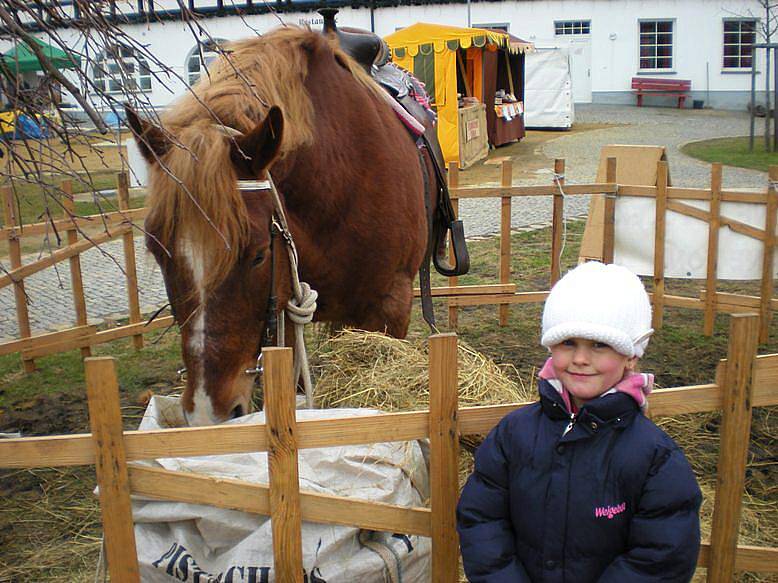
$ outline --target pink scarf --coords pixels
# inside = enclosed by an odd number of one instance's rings
[[[645,410],[647,403],[647,396],[653,389],[654,375],[649,373],[641,373],[627,372],[621,380],[613,387],[600,395],[601,396],[617,392],[622,392],[631,396],[637,403],[642,410]],[[546,380],[554,387],[561,396],[565,404],[570,412],[574,412],[574,405],[571,400],[569,392],[562,386],[561,382],[557,379],[553,367],[552,360],[549,356],[539,374],[539,378]]]

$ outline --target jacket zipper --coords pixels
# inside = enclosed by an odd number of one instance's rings
[[[576,414],[574,413],[570,413],[570,422],[565,429],[562,435],[562,437],[563,437],[573,429],[574,425],[577,420]]]

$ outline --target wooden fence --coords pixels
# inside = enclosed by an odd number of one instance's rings
[[[506,414],[527,404],[457,408],[457,336],[443,333],[430,338],[430,410],[360,417],[295,422],[291,348],[264,349],[266,424],[122,432],[115,362],[110,358],[87,358],[85,362],[92,434],[0,440],[0,467],[13,468],[96,465],[109,571],[114,583],[139,581],[130,499],[131,493],[161,499],[202,504],[271,516],[276,581],[302,582],[301,522],[308,521],[432,537],[432,582],[450,583],[458,579],[458,553],[454,511],[458,494],[457,456],[459,435],[486,433]],[[697,565],[708,568],[708,582],[731,583],[734,571],[778,572],[778,547],[737,546],[752,408],[778,404],[778,354],[756,357],[758,318],[754,313],[731,316],[728,358],[718,368],[715,383],[660,390],[650,395],[650,406],[655,416],[721,410],[722,418],[718,475],[711,539],[703,544]],[[301,491],[297,477],[297,453],[299,449],[422,439],[430,439],[430,507],[410,508]],[[268,486],[133,465],[131,461],[167,457],[210,455],[268,451],[269,481]]]
[[[616,200],[621,197],[651,197],[656,199],[655,255],[653,284],[654,328],[661,327],[665,306],[704,309],[704,333],[711,335],[716,313],[760,312],[760,341],[766,341],[773,310],[778,309],[778,299],[772,298],[773,280],[771,267],[775,251],[776,216],[778,212],[778,194],[774,188],[778,167],[771,167],[769,188],[764,194],[721,190],[721,165],[713,164],[710,189],[671,187],[667,185],[667,162],[658,162],[658,185],[653,187],[616,184],[616,158],[607,160],[606,183],[565,185],[565,160],[555,160],[554,183],[543,186],[512,186],[512,163],[504,161],[501,168],[501,186],[460,187],[457,166],[449,167],[449,181],[455,212],[461,198],[497,198],[501,200],[498,283],[482,285],[459,285],[456,277],[450,279],[448,286],[432,288],[433,297],[447,298],[450,329],[456,329],[458,308],[464,306],[498,304],[500,325],[507,325],[510,304],[543,302],[549,291],[517,292],[517,285],[511,282],[511,210],[513,197],[552,196],[553,202],[549,288],[560,278],[564,225],[564,199],[568,196],[602,194],[606,196],[603,259],[613,261]],[[88,357],[92,345],[132,336],[136,347],[142,347],[142,334],[173,324],[172,316],[159,317],[149,324],[141,323],[135,262],[133,222],[145,218],[147,209],[128,209],[128,185],[126,172],[117,176],[119,211],[88,217],[73,217],[71,201],[65,200],[65,218],[53,222],[19,226],[11,190],[3,190],[5,221],[0,238],[8,241],[11,270],[0,276],[0,288],[14,285],[20,339],[0,344],[0,355],[19,352],[26,371],[34,370],[36,357],[78,348]],[[119,237],[124,241],[124,269],[127,281],[129,324],[104,331],[87,324],[87,309],[84,297],[79,254],[94,246]],[[666,294],[663,270],[665,239],[665,214],[675,212],[709,223],[709,233],[706,287],[698,298]],[[32,336],[23,279],[65,259],[70,262],[76,326],[65,330]],[[719,293],[716,289],[716,260],[718,252],[718,232],[723,227],[763,241],[765,251],[760,296]],[[48,233],[53,229],[66,232],[68,245],[33,263],[22,265],[20,243],[21,237]],[[766,205],[766,226],[760,229],[720,216],[720,202],[742,202]],[[79,238],[79,229],[104,224],[102,232],[88,238]],[[711,208],[708,212],[683,203],[679,199],[711,201]],[[70,183],[65,183],[62,190],[70,192]]]
[[[658,161],[656,186],[637,186],[616,184],[616,158],[607,158],[606,183],[570,185],[564,182],[565,160],[555,160],[553,184],[546,186],[512,186],[512,171],[510,162],[503,162],[501,187],[460,187],[456,164],[449,165],[449,185],[456,211],[460,199],[497,197],[501,199],[499,283],[470,290],[460,294],[456,278],[450,278],[447,290],[449,310],[449,328],[456,329],[458,308],[464,306],[498,304],[500,325],[506,325],[509,304],[534,303],[544,301],[549,291],[516,292],[516,285],[511,283],[510,261],[511,251],[511,202],[514,197],[537,196],[553,196],[549,288],[559,279],[564,227],[564,197],[594,194],[605,194],[605,227],[602,256],[606,263],[613,263],[615,231],[615,211],[617,200],[626,197],[648,197],[656,200],[653,288],[653,328],[661,328],[665,306],[704,310],[704,334],[712,335],[716,313],[740,313],[757,311],[760,315],[760,342],[766,342],[773,310],[778,309],[778,299],[773,298],[773,263],[775,251],[776,217],[778,213],[778,193],[775,187],[778,176],[778,166],[770,166],[768,187],[764,194],[722,190],[722,168],[720,164],[712,164],[710,188],[669,187],[667,161]],[[673,212],[708,223],[707,272],[705,288],[697,298],[665,294],[664,260],[666,214]],[[719,230],[727,227],[740,234],[762,241],[764,248],[760,296],[749,296],[716,292]],[[736,202],[766,205],[766,227],[760,229],[720,215],[721,202]],[[710,201],[710,210],[706,211],[681,202],[681,200]]]
[[[7,241],[11,269],[0,275],[0,288],[13,285],[19,335],[18,339],[0,344],[0,355],[20,352],[25,372],[35,371],[35,359],[50,354],[79,348],[84,357],[91,355],[91,346],[131,336],[136,349],[143,346],[143,333],[173,324],[171,316],[161,317],[148,324],[141,322],[135,254],[135,230],[132,224],[145,218],[147,208],[129,209],[128,175],[120,172],[117,176],[117,195],[118,211],[83,217],[75,215],[71,180],[66,180],[61,184],[63,211],[62,219],[26,225],[22,225],[19,219],[13,190],[9,187],[0,188],[3,202],[4,222],[0,232],[0,240]],[[127,284],[129,324],[101,331],[87,322],[87,309],[80,260],[80,254],[94,247],[118,238],[123,240],[124,258],[123,269]],[[69,261],[75,327],[43,334],[32,335],[24,279],[62,261]],[[55,232],[63,234],[66,245],[35,262],[22,264],[21,242],[23,238],[50,235]],[[86,235],[87,230],[93,231],[99,228],[99,232]]]

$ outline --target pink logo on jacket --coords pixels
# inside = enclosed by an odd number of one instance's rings
[[[597,518],[607,517],[609,519],[613,519],[617,515],[625,511],[626,507],[626,502],[623,502],[614,506],[595,507],[594,511],[596,519]]]

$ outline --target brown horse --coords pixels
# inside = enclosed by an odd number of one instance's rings
[[[416,146],[371,79],[327,38],[310,30],[282,28],[263,36],[233,44],[195,88],[161,117],[162,128],[142,119],[128,109],[128,120],[149,166],[149,212],[146,222],[147,244],[160,266],[174,315],[181,329],[183,358],[188,372],[182,407],[190,424],[200,425],[220,422],[248,412],[254,377],[244,372],[256,362],[269,299],[271,264],[280,307],[290,298],[289,268],[285,253],[271,253],[272,205],[269,192],[242,192],[237,188],[238,179],[262,179],[270,171],[283,201],[290,229],[299,252],[299,277],[319,292],[317,319],[405,337],[409,323],[413,280],[424,258],[428,235],[424,196],[424,178]],[[224,126],[240,131],[231,138]]]

